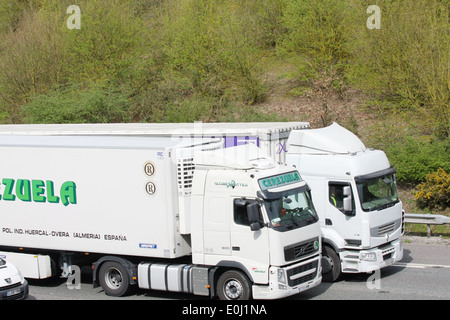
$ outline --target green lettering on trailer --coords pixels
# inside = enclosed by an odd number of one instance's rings
[[[61,187],[61,200],[64,206],[66,206],[70,203],[71,204],[75,204],[77,203],[76,192],[76,187],[75,183],[71,181],[66,181]]]
[[[76,184],[72,181],[66,181],[61,185],[59,195],[56,194],[54,182],[50,180],[42,181],[44,180],[35,180],[19,179],[16,181],[10,178],[3,178],[0,186],[0,200],[9,201],[15,201],[18,199],[24,202],[51,203],[56,204],[60,202],[65,206],[72,204],[77,204]],[[4,194],[1,194],[2,189]]]
[[[45,186],[44,182],[41,180],[32,180],[32,187],[33,201],[36,202],[46,202],[46,198],[45,196],[41,196],[44,194],[45,190],[43,187]]]
[[[59,201],[59,197],[54,195],[54,185],[52,181],[48,180],[46,181],[47,197],[48,202],[53,203],[58,203]]]
[[[14,179],[8,179],[4,178],[2,181],[3,185],[5,185],[5,190],[3,194],[3,200],[10,201],[14,201],[16,197],[12,194],[14,183],[15,182]]]
[[[31,187],[30,182],[29,180],[19,179],[18,178],[16,185],[16,192],[17,198],[21,200],[26,202],[30,202],[31,200]]]

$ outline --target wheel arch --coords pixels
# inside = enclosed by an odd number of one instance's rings
[[[253,278],[245,266],[241,263],[234,261],[220,261],[216,266],[216,277],[218,277],[224,272],[228,270],[233,269],[241,271],[246,275],[251,283],[255,283],[254,282]]]
[[[336,230],[329,228],[321,228],[322,238],[322,246],[326,245],[330,247],[337,253],[339,253],[342,248],[344,248],[345,244],[345,240],[341,237],[341,235],[336,232]]]

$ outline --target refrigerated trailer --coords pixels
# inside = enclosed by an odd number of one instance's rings
[[[53,135],[43,134],[23,135],[2,133],[0,139],[0,255],[17,266],[25,277],[41,279],[58,274],[69,277],[75,265],[92,264],[94,285],[102,287],[107,294],[117,296],[125,295],[132,287],[190,293],[226,299],[273,299],[292,295],[318,285],[321,280],[321,246],[320,227],[307,184],[301,179],[297,170],[291,166],[277,164],[259,148],[252,144],[223,149],[223,138],[207,139],[176,139],[147,135],[100,135],[85,134]]]
[[[221,138],[223,148],[247,144],[254,144],[266,151],[277,163],[294,165],[311,188],[313,202],[319,215],[322,232],[323,248],[322,252],[323,276],[325,281],[336,281],[342,273],[369,272],[392,264],[402,259],[403,253],[400,237],[404,231],[404,212],[396,190],[395,170],[390,164],[384,152],[368,148],[351,132],[335,123],[325,128],[311,129],[308,122],[271,122],[267,123],[229,123],[101,124],[5,125],[0,127],[0,134],[17,135],[62,135],[139,136],[170,137],[175,141],[196,138],[204,139]],[[190,198],[186,197],[181,206],[181,210],[189,205]],[[191,175],[178,177],[189,184]],[[368,192],[369,188],[374,192],[370,199]],[[343,208],[344,200],[344,191],[347,207]]]

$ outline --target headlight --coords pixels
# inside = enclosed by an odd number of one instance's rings
[[[286,280],[285,271],[283,269],[279,269],[277,270],[277,274],[278,282],[281,283],[286,284]]]
[[[365,253],[361,253],[361,260],[366,261],[377,261],[377,257],[376,253],[372,252],[369,252]]]

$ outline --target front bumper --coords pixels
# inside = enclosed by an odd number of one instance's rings
[[[278,299],[294,295],[312,288],[320,284],[322,279],[321,270],[321,255],[318,255],[310,259],[291,265],[283,267],[270,267],[269,272],[269,285],[253,285],[253,299]],[[284,273],[284,281],[280,281],[278,274],[278,272]]]
[[[0,288],[0,300],[24,300],[28,298],[29,292],[29,288],[27,280],[23,280],[25,281],[22,283],[18,283],[8,286]]]
[[[340,253],[342,264],[342,271],[345,273],[366,273],[389,266],[399,261],[403,258],[403,248],[400,238],[391,243],[367,250],[362,250],[358,252],[345,250]]]

